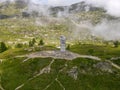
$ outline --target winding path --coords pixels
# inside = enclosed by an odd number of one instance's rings
[[[41,71],[40,69],[40,72],[31,78],[30,78],[25,82],[15,88],[15,90],[19,90],[20,89],[28,82],[41,75],[45,73],[50,73],[51,67],[51,66],[54,62],[54,59],[53,59],[48,66],[44,67]]]

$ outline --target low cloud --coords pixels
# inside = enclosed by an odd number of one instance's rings
[[[91,5],[104,8],[107,12],[107,14],[109,14],[116,17],[120,17],[120,0],[108,0],[110,1],[106,0],[84,0],[87,4],[91,4]]]
[[[93,30],[91,30],[93,35],[104,39],[107,40],[120,40],[120,22],[118,21],[105,21],[101,22],[100,24],[98,24],[91,29]]]

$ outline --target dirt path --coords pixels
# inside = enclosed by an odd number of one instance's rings
[[[37,77],[45,73],[50,73],[51,69],[51,65],[54,63],[54,59],[53,59],[48,66],[44,67],[41,71],[40,69],[40,72],[31,78],[30,78],[25,82],[15,88],[15,90],[19,90],[20,89],[27,83]],[[3,88],[3,90],[4,90],[4,89]]]
[[[60,86],[63,90],[66,90],[63,84],[58,80],[58,76],[60,72],[62,72],[65,67],[64,67],[60,70],[59,71],[55,79],[42,90],[46,90],[56,81]]]
[[[5,90],[2,86],[0,83],[0,90]]]
[[[0,90],[5,90],[2,85],[1,82],[1,75],[0,77]]]
[[[24,57],[28,58],[22,61],[25,62],[29,60],[31,58],[37,58],[41,57],[42,58],[46,58],[50,57],[56,59],[62,59],[69,60],[73,60],[77,58],[86,58],[94,60],[96,60],[100,61],[101,59],[99,57],[88,55],[79,55],[79,54],[68,51],[64,52],[56,51],[42,51],[33,53],[27,55],[17,56],[15,57]]]
[[[58,80],[58,78],[55,79],[56,81],[60,86],[63,90],[65,90],[65,88],[62,83]]]
[[[94,60],[101,61],[102,59],[98,57],[89,55],[79,55],[79,54],[68,51],[64,52],[56,51],[39,51],[41,52],[37,52],[26,55],[20,56],[16,56],[19,57],[26,57],[28,58],[22,61],[25,62],[29,60],[31,58],[39,58],[40,57],[45,58],[50,57],[54,59],[62,59],[69,60],[73,60],[77,58],[86,58]],[[120,66],[116,64],[109,60],[105,60],[107,61],[114,67],[118,69],[120,69]],[[115,59],[116,61],[116,58],[112,58]],[[45,71],[44,69],[43,71]]]
[[[115,68],[120,70],[120,66],[119,66],[111,61],[109,60],[105,60],[108,62],[114,67],[115,67]]]

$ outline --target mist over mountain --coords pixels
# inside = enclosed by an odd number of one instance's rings
[[[29,14],[33,14],[33,12],[35,16],[35,13],[37,17],[37,15],[40,16],[42,15],[47,16],[52,15],[56,16],[65,15],[63,16],[67,15],[66,16],[70,14],[81,13],[79,12],[86,11],[86,12],[89,11],[104,10],[102,9],[97,7],[93,7],[92,5],[87,4],[84,2],[77,3],[66,6],[56,6],[46,5],[38,3],[39,4],[35,3],[31,2],[33,1],[25,0],[16,0],[13,2],[14,1],[9,2],[11,1],[5,1],[0,7],[2,9],[6,8],[4,7],[8,8],[6,7],[10,6],[11,3],[14,3],[15,7],[12,9],[23,9],[22,12],[23,10],[23,15],[27,16],[28,15],[29,17]],[[21,10],[20,12],[22,13]]]
[[[0,2],[17,2],[15,1],[20,2],[25,2],[26,4],[26,1],[29,5],[30,3],[40,5],[57,6],[69,6],[75,3],[84,2],[89,5],[93,6],[94,7],[98,7],[103,8],[106,12],[106,13],[116,17],[119,17],[120,15],[120,4],[119,6],[120,2],[119,0],[110,0],[109,2],[106,0],[96,0],[98,1],[94,0],[76,0],[78,1],[74,0],[69,0],[71,1],[65,0],[47,0],[49,1],[43,0],[1,0]]]

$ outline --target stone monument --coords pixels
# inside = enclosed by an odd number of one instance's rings
[[[66,37],[62,35],[60,37],[60,50],[61,52],[65,52],[66,50]]]

